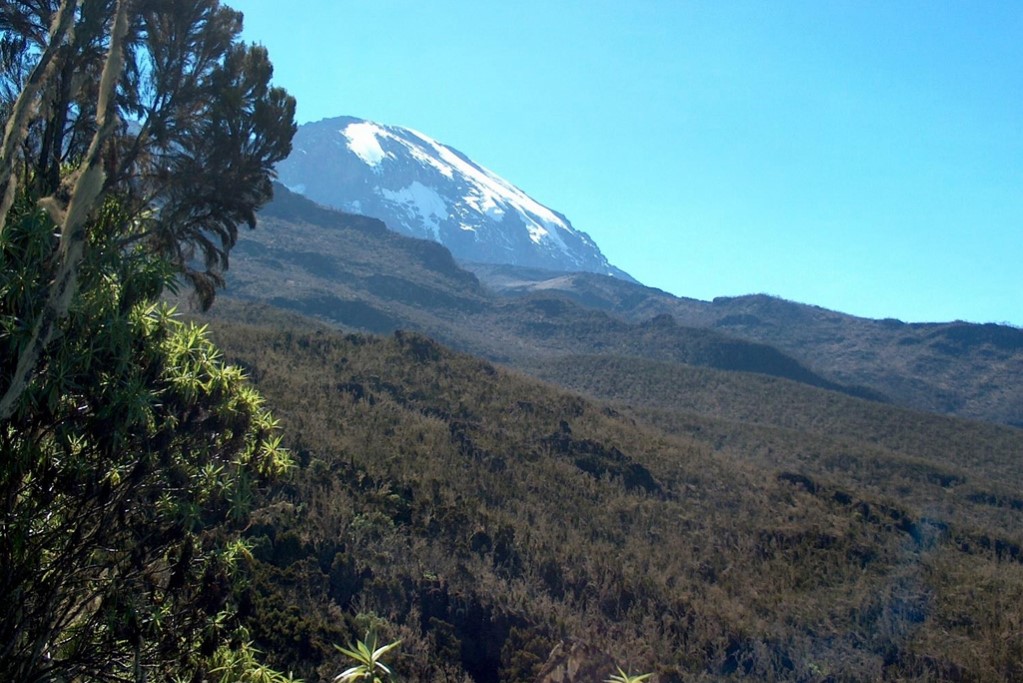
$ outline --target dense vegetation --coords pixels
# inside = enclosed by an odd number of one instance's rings
[[[202,305],[209,306],[241,223],[255,224],[254,211],[270,197],[272,166],[289,152],[295,101],[269,83],[271,68],[264,49],[240,44],[241,15],[212,0],[173,2],[166,0],[43,0],[0,4],[0,112],[4,121],[0,160],[0,601],[0,678],[12,681],[82,681],[207,680],[215,674],[227,680],[282,680],[286,677],[260,664],[233,612],[232,591],[249,550],[238,537],[261,485],[285,473],[292,462],[281,446],[276,423],[239,369],[225,364],[200,328],[180,322],[158,299],[185,281]]]
[[[90,226],[90,255],[79,274],[80,291],[61,327],[61,343],[48,346],[15,411],[0,428],[0,490],[4,503],[0,518],[0,598],[8,607],[0,621],[0,669],[7,680],[134,680],[143,675],[165,678],[210,669],[217,651],[240,632],[230,618],[230,587],[233,568],[248,551],[236,539],[260,482],[285,472],[291,461],[280,445],[275,422],[238,368],[225,365],[201,330],[176,320],[168,309],[153,303],[170,272],[165,263],[139,252],[128,255],[103,246],[117,235],[125,219],[112,201]],[[45,213],[18,201],[0,243],[0,307],[5,333],[0,339],[3,375],[9,377],[28,332],[17,319],[32,320],[45,300],[39,266],[53,227]]]
[[[532,681],[551,648],[563,639],[582,639],[626,668],[657,670],[662,681],[749,676],[787,680],[1008,680],[1023,675],[1022,503],[1015,495],[1023,432],[910,412],[759,376],[696,370],[694,401],[677,410],[669,392],[658,407],[601,404],[450,351],[415,333],[384,338],[347,335],[263,309],[236,309],[231,317],[261,323],[216,321],[215,338],[250,374],[281,418],[302,466],[247,532],[257,562],[239,604],[251,634],[277,665],[316,680],[342,665],[330,643],[349,641],[372,625],[388,639],[403,639],[396,666],[407,680]],[[736,396],[747,406],[761,415],[741,417]],[[645,392],[658,388],[649,373]]]

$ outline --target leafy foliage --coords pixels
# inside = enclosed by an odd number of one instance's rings
[[[295,679],[288,675],[283,674],[260,662],[258,658],[262,654],[248,642],[243,642],[237,647],[222,646],[214,653],[212,667],[209,672],[213,676],[212,680],[218,683],[302,683],[301,679]]]
[[[131,226],[110,245],[121,250],[141,244],[149,254],[159,255],[190,283],[203,307],[209,307],[237,235],[237,223],[255,224],[254,211],[270,197],[272,164],[287,155],[294,130],[294,101],[282,90],[268,86],[271,68],[264,49],[240,46],[241,15],[210,0],[179,3],[166,0],[101,0],[80,5],[76,0],[47,0],[37,3],[5,3],[0,11],[0,90],[14,99],[4,102],[6,117],[0,157],[0,233],[17,195],[26,194],[46,210],[56,229],[49,258],[38,263],[48,283],[42,306],[0,398],[0,419],[9,418],[78,291],[90,220],[105,197],[115,195]]]
[[[145,228],[121,240],[145,242],[150,251],[166,257],[195,288],[203,305],[208,306],[227,266],[228,253],[237,240],[237,224],[255,225],[255,210],[271,197],[272,165],[287,156],[294,131],[294,100],[283,90],[269,85],[273,69],[265,48],[239,43],[243,15],[213,0],[135,0],[131,2],[48,0],[6,3],[0,11],[0,89],[10,100],[26,90],[39,60],[50,48],[58,48],[37,96],[28,98],[38,112],[26,124],[18,154],[20,179],[38,198],[54,194],[68,179],[65,165],[85,158],[94,138],[102,144],[103,192],[116,190],[126,211],[135,219],[145,218]],[[101,77],[109,52],[120,57],[107,120],[101,118]],[[52,36],[48,28],[61,11],[70,14],[71,25],[65,36]],[[124,36],[119,44],[114,43],[112,23],[118,11],[125,12]],[[43,107],[36,99],[47,98]]]
[[[81,269],[79,294],[61,326],[60,343],[49,347],[13,416],[0,427],[0,494],[5,502],[0,525],[0,600],[13,608],[0,617],[0,668],[16,681],[103,675],[106,680],[132,679],[144,670],[165,678],[176,671],[196,671],[230,632],[228,614],[232,577],[250,552],[230,531],[246,521],[256,484],[284,473],[291,459],[281,447],[276,423],[238,368],[224,364],[202,328],[177,320],[168,307],[151,303],[173,273],[166,263],[137,248],[126,253],[109,246],[127,220],[116,201],[108,200],[90,230],[89,257]],[[23,323],[37,313],[46,279],[38,260],[45,259],[52,225],[46,213],[21,200],[0,240],[0,369],[8,376],[29,332]]]

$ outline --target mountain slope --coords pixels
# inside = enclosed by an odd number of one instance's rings
[[[573,227],[566,217],[538,203],[515,186],[451,148],[417,131],[348,117],[338,117],[300,126],[294,139],[292,155],[277,166],[281,181],[292,189],[322,204],[380,219],[396,232],[443,243],[457,259],[595,272],[632,279],[610,264],[589,236]]]
[[[765,377],[700,369],[688,385],[701,393],[680,410],[667,392],[657,412],[598,403],[453,352],[417,334],[402,333],[381,339],[337,332],[263,310],[256,325],[212,320],[213,332],[230,361],[243,364],[281,420],[301,467],[246,531],[255,560],[238,608],[256,645],[280,668],[313,680],[329,680],[344,666],[331,644],[362,636],[372,625],[386,640],[402,638],[401,655],[394,660],[404,681],[473,680],[479,683],[531,683],[557,642],[582,640],[604,658],[635,670],[656,671],[660,683],[688,680],[1016,680],[1022,673],[1023,502],[1019,502],[1021,431],[901,410]],[[676,366],[662,364],[650,373],[627,367],[626,375],[677,386]],[[743,396],[765,397],[777,398],[742,407]],[[806,421],[827,417],[817,430]]]

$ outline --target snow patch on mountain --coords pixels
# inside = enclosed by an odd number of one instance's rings
[[[395,134],[371,122],[356,122],[348,125],[341,131],[348,141],[348,148],[379,174],[384,159],[395,157],[381,147],[381,138],[394,141],[406,148],[413,158],[432,167],[449,179],[457,175],[469,181],[469,190],[463,199],[479,212],[499,221],[506,215],[509,206],[524,216],[530,240],[537,245],[547,241],[570,257],[572,253],[557,233],[559,229],[574,233],[574,229],[548,209],[491,171],[469,162],[446,146],[419,131],[405,129],[424,144],[416,144],[406,137]],[[448,215],[443,200],[434,192],[416,180],[410,185],[397,191],[381,190],[383,197],[402,205],[415,205],[419,216],[430,224],[435,239],[439,240],[439,226],[435,218],[447,219]],[[462,229],[475,230],[463,224]]]
[[[469,180],[473,187],[470,194],[465,197],[466,201],[480,212],[499,220],[504,216],[509,205],[528,219],[526,227],[532,242],[540,245],[546,238],[567,255],[571,252],[557,233],[558,228],[573,233],[574,229],[548,209],[531,198],[523,192],[489,170],[466,161],[446,146],[419,132],[411,131],[418,137],[428,144],[435,153],[435,158],[450,168],[451,177],[457,172]]]
[[[385,132],[371,122],[359,122],[350,124],[340,131],[348,140],[348,147],[369,166],[377,168],[383,160],[389,156],[382,148],[377,137]]]
[[[431,230],[435,241],[440,241],[440,222],[448,218],[447,205],[441,196],[434,190],[417,181],[413,181],[409,186],[396,191],[381,189],[382,196],[395,203],[404,206],[422,221]]]

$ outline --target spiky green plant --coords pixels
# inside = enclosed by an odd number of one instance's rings
[[[209,671],[217,676],[216,683],[304,683],[299,679],[293,678],[290,674],[286,675],[271,668],[261,663],[258,658],[262,653],[249,642],[243,642],[240,646],[233,648],[223,646],[214,654],[213,661],[218,665]]]
[[[652,677],[652,673],[633,675],[628,674],[619,667],[615,666],[618,672],[617,674],[612,674],[609,678],[605,680],[605,683],[640,683]]]
[[[377,635],[371,631],[367,636],[365,641],[358,640],[355,645],[348,648],[335,645],[336,649],[357,663],[334,678],[334,683],[345,683],[363,681],[370,683],[383,683],[394,680],[394,675],[390,668],[381,661],[383,655],[400,645],[400,639],[383,646],[377,647]],[[378,674],[378,670],[387,676],[382,678]]]

